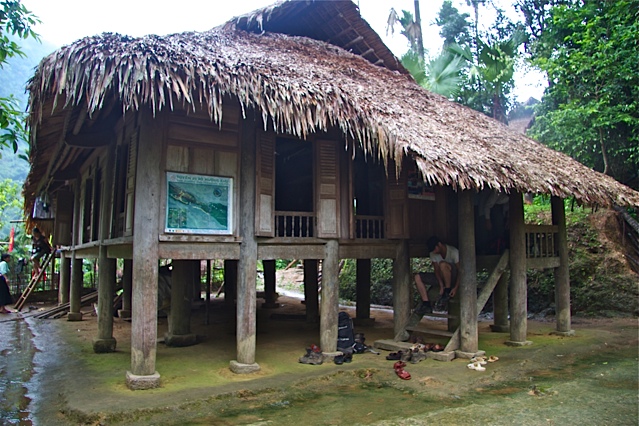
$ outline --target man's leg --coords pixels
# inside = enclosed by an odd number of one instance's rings
[[[415,284],[422,301],[413,311],[413,314],[419,315],[419,320],[418,318],[417,323],[425,313],[432,313],[432,307],[428,297],[427,290],[425,286],[424,282],[420,273],[417,273],[414,277]]]
[[[437,305],[441,307],[445,307],[447,303],[450,298],[450,294],[452,278],[452,265],[448,263],[444,262],[439,263],[441,277],[444,284],[444,290],[442,295],[438,301],[437,300]]]

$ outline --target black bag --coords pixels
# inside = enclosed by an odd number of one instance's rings
[[[337,346],[337,350],[342,352],[345,350],[352,351],[355,343],[354,337],[353,324],[352,320],[347,312],[339,312],[338,317],[338,329]]]

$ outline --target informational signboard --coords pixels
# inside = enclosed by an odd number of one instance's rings
[[[165,232],[169,233],[190,234],[232,234],[233,230],[232,223],[233,214],[232,209],[233,179],[228,177],[223,177],[167,172],[167,180],[166,215]]]

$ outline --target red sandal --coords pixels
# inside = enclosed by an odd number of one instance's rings
[[[403,369],[406,365],[403,361],[399,361],[394,364],[394,368],[396,373],[398,377],[404,380],[410,380],[412,375]]]

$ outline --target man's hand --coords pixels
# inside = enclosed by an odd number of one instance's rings
[[[457,291],[457,287],[453,288],[452,288],[450,292],[450,296],[451,298],[455,296]]]

